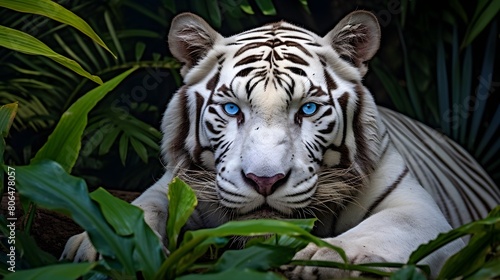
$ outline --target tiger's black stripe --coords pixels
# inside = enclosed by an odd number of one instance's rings
[[[404,170],[402,172],[394,182],[380,195],[368,209],[365,214],[362,220],[364,220],[370,216],[374,209],[386,198],[396,189],[408,173],[409,171],[408,167],[405,166]]]

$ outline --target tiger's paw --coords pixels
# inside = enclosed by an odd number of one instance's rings
[[[96,261],[98,258],[98,254],[97,252],[91,243],[86,232],[76,235],[72,236],[67,242],[64,249],[60,259],[69,259],[75,262],[88,261]]]
[[[372,274],[368,274],[357,271],[344,270],[326,267],[310,266],[294,266],[285,268],[284,273],[288,279],[316,279],[320,280],[325,279],[353,277],[366,276],[373,276]],[[332,245],[343,248],[348,258],[348,263],[352,264],[373,263],[388,262],[385,258],[374,252],[365,246],[352,242],[346,243],[334,238],[324,239],[324,240]],[[338,253],[331,249],[324,247],[319,247],[311,243],[295,255],[294,260],[305,260],[330,261],[343,263],[344,262]],[[388,269],[380,268],[375,268],[384,271],[389,271]]]

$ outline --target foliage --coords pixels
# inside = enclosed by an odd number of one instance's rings
[[[23,54],[1,50],[2,78],[0,85],[0,102],[7,103],[17,101],[20,105],[18,116],[13,125],[12,136],[17,147],[9,147],[6,152],[6,160],[12,164],[27,164],[46,139],[63,113],[73,103],[94,86],[87,81],[79,78],[77,72],[67,71],[65,67],[51,61],[66,62],[75,70],[93,73],[88,76],[101,83],[101,78],[110,79],[126,69],[137,67],[140,77],[135,79],[138,85],[126,92],[122,86],[116,89],[93,109],[89,116],[89,125],[85,132],[83,146],[74,170],[75,174],[81,174],[96,185],[101,181],[92,180],[106,162],[116,157],[125,165],[131,150],[147,163],[150,157],[157,158],[158,147],[160,132],[148,122],[158,124],[159,111],[156,105],[144,103],[138,106],[140,101],[156,102],[151,93],[163,89],[162,82],[173,78],[170,69],[178,68],[178,63],[166,55],[151,52],[144,41],[153,38],[161,39],[162,35],[151,30],[134,29],[115,26],[120,21],[111,21],[112,13],[126,5],[118,1],[111,3],[89,3],[85,1],[70,1],[72,12],[51,1],[40,1],[8,1],[0,5],[25,13],[35,13],[42,16],[15,13],[9,10],[0,10],[2,20],[6,25],[10,25],[8,34],[22,34],[38,45],[19,43],[11,46],[19,52],[21,47],[26,48],[33,54],[45,54],[49,59],[43,56],[36,56],[28,59]],[[107,28],[101,40],[90,26],[100,26]],[[118,185],[134,184],[133,180],[123,180],[127,183],[118,182]],[[82,20],[75,13],[86,15],[88,23]],[[98,45],[103,45],[108,52],[103,52]],[[138,175],[134,183],[140,182],[142,178]],[[56,21],[43,20],[41,16],[47,17]],[[96,42],[89,44],[88,38],[92,38]],[[72,25],[75,29],[66,28],[66,24]],[[142,175],[152,177],[148,171]],[[15,31],[15,27],[27,32]],[[162,167],[158,163],[157,170]],[[35,35],[37,39],[27,33]]]
[[[417,262],[448,243],[467,234],[472,234],[471,243],[449,259],[442,269],[438,279],[487,275],[493,277],[498,277],[500,273],[497,268],[499,258],[496,250],[500,243],[500,206],[485,219],[468,224],[441,235],[429,243],[418,248],[411,256],[407,264],[375,264],[351,265],[342,263],[292,260],[295,253],[310,242],[329,247],[345,257],[342,249],[330,245],[307,232],[312,229],[314,220],[285,221],[267,220],[254,220],[230,222],[216,228],[187,232],[179,246],[173,249],[168,257],[163,253],[161,242],[145,223],[140,209],[113,197],[101,188],[87,196],[84,182],[67,174],[56,162],[44,161],[25,167],[16,167],[19,178],[32,178],[38,181],[19,180],[19,193],[29,197],[39,205],[70,214],[83,228],[89,231],[89,236],[103,258],[98,261],[80,265],[77,275],[75,270],[68,269],[68,263],[54,263],[49,266],[22,271],[23,279],[34,279],[43,272],[44,277],[64,277],[64,279],[74,279],[86,274],[100,273],[116,278],[125,278],[134,279],[139,271],[145,279],[221,279],[239,277],[247,279],[281,279],[280,275],[273,271],[287,264],[316,265],[368,272],[385,276],[391,276],[391,279],[409,279],[408,275],[417,275],[421,279],[427,279],[418,269]],[[229,250],[211,257],[217,262],[200,262],[200,258],[205,255],[210,248],[219,248],[227,244],[229,236],[256,236],[274,234],[273,238],[257,240],[244,250]],[[169,186],[169,197],[174,205],[192,205],[188,211],[195,209],[193,190],[176,178]],[[185,218],[175,212],[169,214],[169,219],[180,219],[169,223],[185,222]],[[380,272],[376,267],[402,268],[392,273]],[[13,279],[18,275],[10,274],[4,279]],[[178,235],[181,229],[177,227],[174,235]],[[53,175],[42,179],[41,174]],[[170,210],[178,211],[182,208],[172,208]],[[59,188],[62,183],[66,188]],[[424,266],[422,271],[429,271]]]
[[[500,173],[496,172],[500,166],[500,144],[498,130],[500,123],[500,109],[498,105],[498,99],[493,93],[498,85],[494,79],[498,23],[495,19],[500,11],[500,1],[484,0],[475,2],[459,1],[444,1],[429,11],[424,4],[405,1],[401,17],[395,21],[402,52],[401,57],[402,65],[392,67],[403,67],[404,75],[400,78],[390,73],[396,73],[395,69],[391,69],[379,58],[374,61],[372,68],[384,86],[397,110],[439,130],[467,149],[496,181],[500,182]],[[389,58],[394,60],[395,54],[391,53]],[[410,17],[413,24],[408,24]]]

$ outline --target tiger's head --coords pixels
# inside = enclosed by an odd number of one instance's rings
[[[200,17],[188,13],[179,15],[173,20],[168,37],[170,51],[183,65],[181,72],[185,85],[174,95],[164,115],[162,129],[165,134],[162,146],[164,159],[169,166],[177,167],[182,178],[194,188],[201,203],[205,203],[221,215],[221,222],[228,219],[277,218],[330,215],[349,201],[361,190],[375,167],[379,151],[376,107],[370,93],[362,84],[362,79],[367,70],[367,63],[379,48],[380,30],[376,17],[369,12],[357,11],[348,15],[324,37],[285,22],[270,24],[226,38],[215,31]]]

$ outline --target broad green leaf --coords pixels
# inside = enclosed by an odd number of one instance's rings
[[[57,211],[70,216],[78,224],[89,234],[90,239],[98,252],[102,254],[105,261],[112,267],[122,267],[129,274],[135,274],[134,269],[134,263],[132,255],[133,249],[132,239],[118,236],[107,222],[98,207],[91,200],[88,194],[87,186],[82,179],[70,175],[56,162],[48,160],[44,160],[33,163],[28,166],[20,166],[16,167],[17,178],[17,186],[19,194],[26,197],[40,206],[48,209]]]
[[[295,248],[286,246],[275,246],[264,244],[259,244],[240,250],[228,250],[220,257],[212,269],[215,272],[220,272],[231,269],[240,270],[249,269],[261,271],[266,271],[272,268],[278,268],[282,265],[289,263],[292,259],[297,251]]]
[[[124,201],[114,197],[102,188],[99,188],[90,194],[90,197],[100,205],[100,209],[108,223],[112,226],[117,234],[124,236],[131,235],[134,233],[135,223],[143,218],[143,214],[140,209]]]
[[[98,263],[64,263],[62,264],[58,264],[32,269],[19,271],[6,275],[4,279],[9,280],[21,279],[26,280],[72,280],[77,279],[82,276],[91,271]]]
[[[92,75],[82,68],[77,62],[57,53],[45,44],[34,37],[26,33],[10,28],[4,26],[0,26],[0,47],[4,47],[12,50],[31,55],[41,55],[49,58],[78,74],[102,85],[102,81],[99,77]]]
[[[169,199],[167,226],[168,248],[172,253],[177,247],[177,243],[181,228],[185,225],[197,205],[197,201],[195,193],[188,185],[178,178],[177,177],[169,184],[168,195],[168,201]]]
[[[85,21],[69,10],[68,10],[54,1],[46,0],[0,0],[0,6],[21,12],[41,15],[71,26],[79,30],[105,49],[109,52],[116,58],[116,57],[93,30]]]
[[[117,234],[124,236],[134,236],[134,258],[136,262],[136,269],[144,274],[146,279],[151,279],[159,268],[164,259],[161,241],[145,222],[143,211],[139,208],[113,196],[104,189],[100,188],[90,194],[91,198],[98,203],[103,214],[106,220],[114,229]]]
[[[483,266],[486,260],[487,255],[491,250],[491,244],[493,231],[489,232],[486,227],[485,230],[473,236],[469,243],[457,253],[448,259],[440,271],[438,278],[443,279],[453,279],[470,274]],[[497,230],[496,234],[500,236],[500,230]]]
[[[260,272],[248,269],[241,270],[237,269],[229,269],[231,270],[226,270],[219,273],[209,274],[203,274],[201,275],[197,274],[193,274],[176,278],[176,279],[181,280],[219,280],[226,279],[249,280],[281,280],[286,279],[275,273],[271,272]]]
[[[42,148],[37,153],[32,162],[39,161],[43,159],[50,159],[56,161],[63,166],[66,171],[70,172],[77,159],[81,146],[81,139],[85,128],[87,124],[87,116],[90,111],[106,94],[112,90],[124,79],[131,73],[137,69],[137,66],[121,74],[92,90],[77,100],[61,117],[56,127]]]
[[[0,107],[0,128],[1,136],[3,137],[7,137],[9,131],[14,119],[15,118],[18,107],[18,103],[17,102],[15,103],[7,104]]]
[[[498,279],[500,276],[500,258],[497,258],[492,260],[488,262],[483,266],[475,272],[467,277],[468,280],[473,280],[494,279]]]
[[[270,0],[256,0],[257,5],[261,11],[264,15],[276,15],[276,10],[272,1]]]
[[[427,279],[418,269],[415,265],[408,265],[410,266],[406,266],[399,270],[395,272],[390,276],[390,280],[425,280]]]

